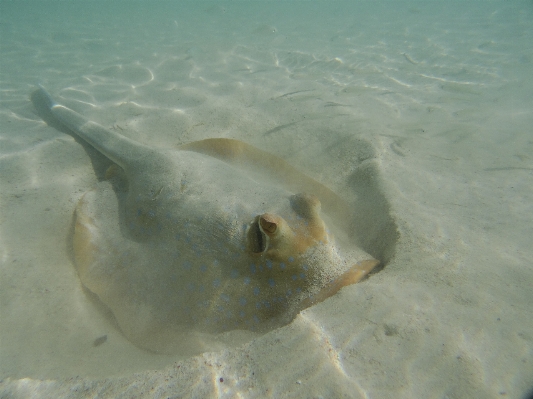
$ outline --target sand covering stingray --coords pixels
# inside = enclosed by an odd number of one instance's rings
[[[227,139],[211,139],[190,143],[173,150],[152,148],[129,139],[88,120],[72,110],[54,102],[44,89],[40,88],[33,96],[33,102],[45,107],[53,117],[116,164],[108,173],[108,178],[83,195],[76,208],[73,244],[76,267],[82,283],[110,308],[124,334],[138,346],[158,352],[200,352],[207,337],[234,330],[266,331],[289,323],[299,311],[334,294],[343,286],[357,282],[379,262],[353,244],[343,233],[343,220],[349,219],[349,207],[336,194],[320,183],[304,175],[281,159],[237,140]]]

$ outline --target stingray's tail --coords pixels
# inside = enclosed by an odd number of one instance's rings
[[[58,105],[57,104],[52,98],[48,92],[46,91],[42,85],[38,84],[39,88],[40,89],[36,91],[34,95],[36,95],[40,96],[41,100],[45,106],[49,109],[51,109],[54,105]],[[33,101],[33,96],[32,99]]]
[[[40,84],[39,89],[34,92],[31,97],[33,104],[45,121],[49,124],[57,128],[61,125],[67,128],[79,137],[91,145],[111,160],[126,170],[133,164],[137,164],[144,161],[151,156],[153,157],[152,150],[147,147],[91,121],[74,111],[56,102]]]

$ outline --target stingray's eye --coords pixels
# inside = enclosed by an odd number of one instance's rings
[[[248,241],[250,248],[253,253],[260,253],[264,252],[267,248],[269,238],[261,229],[260,225],[259,225],[261,217],[257,217],[251,224],[248,231]]]
[[[269,234],[273,234],[275,233],[277,229],[277,225],[275,222],[271,222],[265,219],[265,217],[261,217],[260,220],[260,224],[264,232]]]
[[[313,218],[317,217],[320,210],[321,204],[319,200],[316,196],[303,193],[299,193],[301,194],[296,194],[290,197],[291,206],[298,215],[304,218]]]

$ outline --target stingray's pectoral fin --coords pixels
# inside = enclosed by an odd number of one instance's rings
[[[145,246],[131,240],[123,235],[120,224],[117,196],[111,181],[98,182],[97,188],[85,193],[76,206],[73,245],[75,265],[82,284],[93,293],[112,311],[122,332],[133,342],[142,347],[158,350],[158,344],[149,345],[151,337],[156,336],[159,328],[155,319],[153,305],[138,300],[137,293],[142,289],[145,278],[138,278],[139,265],[143,266],[154,260],[147,253]]]
[[[291,192],[307,192],[312,193],[323,202],[324,211],[342,222],[349,213],[348,204],[329,188],[298,170],[283,159],[239,140],[224,138],[212,138],[188,143],[177,147],[181,150],[198,152],[221,160],[229,164],[234,165],[270,178],[274,178]]]
[[[80,276],[88,274],[87,272],[94,260],[94,254],[96,250],[94,239],[95,227],[93,219],[83,212],[83,207],[84,197],[81,198],[76,208],[74,230],[74,236],[72,241],[74,253],[74,258],[78,272]]]
[[[73,249],[75,265],[80,279],[84,286],[97,295],[105,302],[104,298],[109,296],[114,290],[113,285],[123,262],[119,255],[124,252],[128,244],[127,240],[122,236],[119,225],[118,206],[116,195],[110,182],[101,182],[96,189],[86,192],[78,202],[75,212],[73,243]]]
[[[98,251],[96,241],[97,230],[93,218],[83,210],[87,206],[85,196],[91,193],[89,192],[82,197],[78,203],[75,214],[75,221],[73,241],[73,249],[76,267],[81,280],[84,281],[91,267],[95,260],[95,256]]]

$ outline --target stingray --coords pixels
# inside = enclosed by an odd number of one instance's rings
[[[351,211],[347,203],[326,186],[302,173],[282,159],[238,140],[222,138],[205,139],[173,148],[160,149],[139,143],[89,120],[63,105],[56,103],[41,86],[33,95],[34,104],[44,107],[53,121],[58,122],[113,162],[104,179],[80,198],[75,210],[72,243],[74,263],[82,284],[110,309],[124,335],[137,346],[156,352],[171,353],[178,351],[201,352],[206,339],[241,330],[263,333],[290,323],[300,311],[335,294],[343,287],[357,282],[371,271],[379,262],[353,243],[343,226]]]

